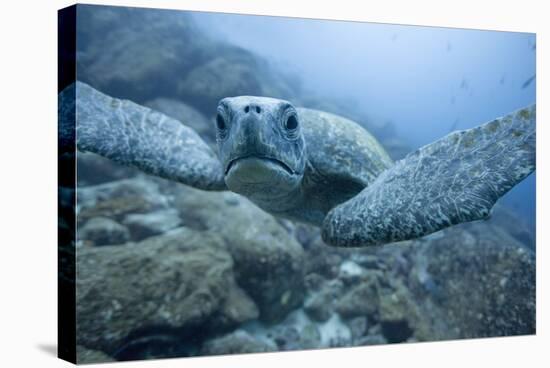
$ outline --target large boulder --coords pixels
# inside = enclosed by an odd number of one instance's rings
[[[216,43],[199,31],[188,13],[156,9],[121,7],[104,7],[79,5],[77,32],[78,43],[77,47],[77,64],[79,79],[110,95],[133,100],[141,103],[160,96],[176,96],[174,79],[179,79],[187,73],[194,64],[201,63]]]
[[[215,234],[180,228],[162,236],[152,237],[137,244],[97,248],[89,247],[80,249],[77,260],[77,343],[87,348],[102,351],[115,356],[124,356],[124,350],[139,340],[163,330],[179,337],[181,345],[196,333],[205,334],[229,329],[258,316],[257,307],[247,294],[236,283],[233,271],[233,262],[220,237]]]
[[[179,185],[180,189],[174,193],[176,206],[181,212],[183,223],[187,226],[214,231],[222,237],[235,263],[235,272],[238,284],[254,299],[259,308],[261,320],[268,322],[276,322],[285,317],[288,312],[301,305],[303,298],[303,273],[304,252],[302,247],[274,217],[261,210],[245,198],[230,192],[206,192]]]

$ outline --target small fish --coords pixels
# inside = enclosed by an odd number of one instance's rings
[[[502,74],[502,75],[499,81],[499,84],[504,85],[506,80],[505,75],[506,74]]]
[[[536,78],[536,74],[534,75],[533,76],[529,78],[523,83],[521,88],[524,89],[528,87],[535,79]]]
[[[456,99],[454,95],[452,96],[451,97],[450,103],[453,105],[455,104]]]
[[[397,33],[393,33],[391,37],[391,41],[396,41],[398,37],[398,34]]]
[[[463,89],[468,90],[469,86],[468,82],[466,78],[463,78],[460,84],[460,88]]]
[[[446,46],[446,51],[449,52],[452,50],[452,45],[448,40]]]

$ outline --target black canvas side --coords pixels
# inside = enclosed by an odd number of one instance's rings
[[[61,105],[58,106],[58,245],[58,357],[76,364],[76,291],[75,287],[76,267],[76,254],[75,250],[76,232],[75,220],[76,188],[76,139],[74,126],[76,123],[75,118],[75,88],[68,90],[70,104],[64,102],[63,107],[65,111],[61,114]],[[58,10],[58,94],[76,80],[76,5]],[[70,125],[73,129],[65,129]],[[61,119],[65,119],[62,124]]]

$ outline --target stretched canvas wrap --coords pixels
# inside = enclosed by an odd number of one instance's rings
[[[250,353],[535,334],[535,67],[536,43],[535,34],[122,7],[77,5],[59,11],[59,357],[79,363]]]

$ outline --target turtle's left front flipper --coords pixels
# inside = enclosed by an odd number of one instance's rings
[[[75,139],[78,150],[96,153],[123,165],[133,166],[147,173],[205,190],[226,190],[221,163],[215,154],[194,130],[180,122],[165,115],[127,100],[117,99],[102,93],[82,82],[76,81],[58,94],[59,134],[60,148],[74,149]]]
[[[533,105],[469,130],[455,132],[410,154],[380,175],[375,181],[356,196],[331,210],[323,222],[323,239],[329,244],[336,246],[363,246],[376,245],[420,237],[459,223],[483,219],[489,215],[492,207],[498,199],[535,170],[535,143],[536,107]]]

